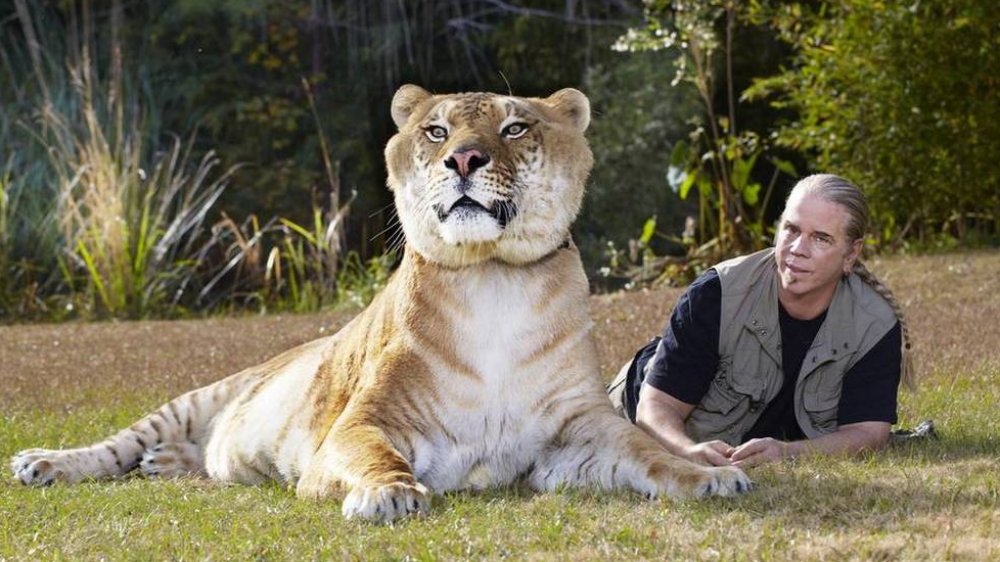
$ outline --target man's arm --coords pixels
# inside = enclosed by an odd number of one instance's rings
[[[698,463],[719,466],[731,464],[729,457],[735,450],[726,443],[716,440],[697,444],[685,434],[684,422],[695,407],[645,383],[641,388],[636,414],[636,425],[652,436],[670,452]]]
[[[649,385],[642,385],[635,424],[652,436],[672,453],[699,463],[720,466],[732,464],[744,468],[782,459],[812,454],[851,455],[882,448],[888,443],[891,425],[885,422],[860,422],[841,426],[834,432],[814,439],[791,442],[785,442],[770,438],[753,439],[735,448],[719,440],[700,443],[695,442],[687,436],[684,430],[684,422],[695,406],[681,401]]]
[[[719,361],[718,348],[721,310],[721,282],[715,270],[709,270],[691,284],[679,300],[672,313],[654,356],[646,366],[636,408],[636,424],[656,439],[670,452],[698,463],[720,466],[732,464],[727,458],[733,449],[728,444],[718,441],[695,443],[684,433],[684,422],[708,390],[717,370]]]
[[[839,428],[835,432],[810,440],[783,442],[771,438],[753,439],[736,448],[731,458],[733,464],[743,467],[755,466],[766,462],[814,453],[819,454],[852,455],[867,451],[877,450],[885,446],[889,440],[891,424],[896,421],[897,393],[900,378],[901,344],[901,328],[898,323],[856,364],[844,376],[838,415]]]
[[[896,421],[897,393],[900,378],[901,346],[901,327],[897,322],[868,353],[844,375],[838,414],[839,430],[815,439],[785,443],[771,439],[755,439],[743,444],[734,451],[732,459],[737,466],[753,466],[769,461],[812,453],[850,455],[881,448],[888,443],[891,425]]]
[[[882,448],[889,442],[891,424],[885,422],[856,422],[841,426],[834,432],[813,439],[790,442],[784,442],[771,438],[753,439],[739,446],[732,452],[730,459],[735,466],[745,468],[785,458],[792,458],[809,454],[851,455]]]

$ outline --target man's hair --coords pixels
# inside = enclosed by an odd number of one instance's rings
[[[802,197],[808,195],[816,195],[829,202],[839,205],[847,214],[847,220],[844,228],[848,244],[864,239],[869,227],[870,215],[866,197],[860,189],[848,180],[832,174],[816,174],[805,177],[796,184],[790,193],[785,203],[795,197]],[[901,375],[904,382],[910,388],[915,387],[915,378],[910,351],[911,344],[907,322],[901,306],[892,291],[862,263],[859,256],[853,267],[853,272],[888,302],[899,321],[903,337]]]
[[[847,221],[845,227],[845,232],[849,242],[864,238],[869,226],[870,216],[867,200],[863,192],[851,182],[841,177],[831,174],[814,174],[804,178],[797,183],[789,195],[789,200],[794,196],[803,196],[813,194],[818,195],[827,201],[841,206],[847,212]]]

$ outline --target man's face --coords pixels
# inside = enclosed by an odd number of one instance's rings
[[[844,230],[848,217],[845,209],[816,195],[806,195],[789,199],[781,220],[777,236],[775,253],[782,291],[797,299],[826,298],[831,299],[837,282],[843,274],[850,271],[861,249],[861,240],[848,240]]]

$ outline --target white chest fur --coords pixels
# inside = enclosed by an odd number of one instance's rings
[[[433,369],[441,406],[437,414],[441,432],[416,440],[412,460],[417,478],[432,489],[439,491],[468,487],[477,488],[509,482],[528,469],[556,430],[556,421],[547,418],[545,404],[558,398],[560,380],[556,375],[573,363],[572,352],[588,335],[590,324],[586,311],[571,304],[580,302],[575,280],[552,291],[553,280],[529,276],[516,270],[497,266],[474,276],[467,275],[453,286],[455,309],[447,311],[453,327],[452,335],[458,362],[471,368],[471,373],[458,373],[443,362],[427,357]]]

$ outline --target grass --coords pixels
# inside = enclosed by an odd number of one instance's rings
[[[917,351],[920,392],[903,394],[899,413],[903,426],[934,418],[942,438],[936,441],[897,445],[877,455],[854,459],[807,458],[752,470],[758,488],[744,498],[652,503],[630,494],[574,491],[537,495],[518,487],[479,493],[458,493],[434,498],[431,516],[386,527],[342,520],[337,503],[303,502],[282,486],[224,486],[199,480],[149,481],[140,478],[38,489],[26,489],[6,478],[0,485],[0,560],[160,560],[458,560],[477,559],[548,560],[1000,560],[1000,470],[1000,321],[1000,252],[881,259],[869,265],[891,285],[908,308]],[[167,398],[341,326],[350,313],[192,321],[111,323],[0,327],[0,458],[28,446],[70,446],[103,438]],[[660,326],[679,292],[670,288],[594,297],[591,304],[606,377]]]

